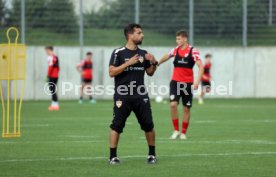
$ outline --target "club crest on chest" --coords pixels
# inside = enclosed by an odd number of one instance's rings
[[[141,64],[142,62],[143,64],[144,58],[143,56],[139,56],[139,60]]]

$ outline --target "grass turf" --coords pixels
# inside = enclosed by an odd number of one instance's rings
[[[82,177],[89,176],[110,177],[121,176],[146,177],[151,176],[166,177],[171,176],[176,177],[180,176],[207,177],[215,176],[240,177],[248,176],[269,177],[276,176],[275,166],[276,162],[276,99],[213,99],[205,101],[204,105],[200,106],[195,103],[192,109],[192,118],[188,133],[188,141],[172,141],[167,139],[173,130],[169,116],[169,104],[159,104],[152,102],[152,107],[157,135],[157,143],[158,164],[154,165],[145,164],[147,149],[145,139],[133,114],[129,118],[125,130],[121,137],[118,152],[123,164],[116,166],[110,166],[107,162],[109,152],[108,145],[109,127],[112,117],[112,101],[100,101],[94,105],[86,103],[80,105],[75,101],[62,101],[60,112],[48,112],[47,107],[49,102],[41,101],[27,101],[23,103],[22,122],[22,137],[18,139],[0,139],[0,177]]]

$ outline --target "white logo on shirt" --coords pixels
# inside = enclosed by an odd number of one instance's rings
[[[188,64],[188,61],[184,61],[184,58],[180,59],[182,60],[178,60],[178,63],[187,64]]]
[[[140,56],[139,59],[140,63],[143,63],[144,59],[143,56]]]

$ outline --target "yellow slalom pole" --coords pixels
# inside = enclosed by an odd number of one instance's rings
[[[12,27],[7,30],[6,35],[8,40],[9,50],[9,60],[11,56],[11,52],[10,43],[11,45],[10,35],[9,35],[12,30],[14,30],[16,32],[16,36],[14,44],[15,44],[15,51],[13,51],[16,55],[15,69],[16,75],[15,73],[15,78],[12,78],[10,76],[10,64],[8,67],[8,94],[10,90],[10,88],[9,88],[11,84],[10,81],[11,79],[15,79],[13,80],[14,86],[13,84],[14,90],[14,111],[13,109],[14,115],[14,132],[14,136],[18,135],[17,134],[17,101],[17,79],[16,77],[19,75],[17,74],[18,70],[17,64],[18,64],[17,60],[18,58],[17,49],[17,45],[19,34],[18,29]],[[8,97],[8,103],[9,105],[10,98],[10,94]],[[10,105],[9,106],[10,108]]]
[[[13,84],[14,88],[14,133],[16,136],[17,132],[17,80],[15,80],[17,79],[13,80],[14,86]],[[17,78],[18,74],[18,63],[16,60],[15,65],[15,69],[16,75],[15,75]],[[16,59],[18,60],[17,46],[17,42],[16,40],[15,47]]]
[[[24,79],[23,84],[22,90],[21,94],[22,94],[20,98],[19,106],[18,117],[18,131],[19,137],[21,133],[21,128],[20,130],[21,126],[21,122],[20,124],[21,120],[21,113],[22,105],[23,97],[25,92],[25,88],[26,82]]]
[[[11,65],[10,60],[10,47],[8,47],[8,51],[7,55],[8,61],[8,77],[7,84],[8,82],[7,89],[7,117],[6,122],[7,120],[6,125],[7,123],[6,127],[7,125],[6,129],[6,133],[8,136],[9,132],[10,124],[9,126],[10,120],[10,63]],[[10,44],[10,41],[9,42]]]
[[[18,133],[17,132],[17,92],[16,94],[17,90],[17,81],[15,80],[13,81],[14,85],[14,134]]]
[[[4,136],[5,132],[6,132],[5,125],[5,118],[6,120],[5,113],[5,104],[3,95],[2,86],[2,81],[0,81],[0,93],[2,105],[3,117],[3,126],[2,124],[3,128],[2,136]]]
[[[23,97],[25,93],[26,81],[26,79],[23,79],[23,86],[21,92],[20,100],[19,103],[18,118],[18,133],[20,137],[21,134],[21,113],[22,107]],[[24,72],[24,78],[26,78],[26,72]],[[26,52],[27,51],[23,52],[26,53]],[[23,57],[26,58],[26,56]]]

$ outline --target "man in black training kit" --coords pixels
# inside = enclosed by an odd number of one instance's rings
[[[150,164],[156,164],[155,143],[155,134],[150,102],[144,83],[144,78],[145,72],[151,77],[154,73],[158,63],[155,59],[154,56],[139,48],[138,47],[142,42],[144,36],[140,24],[129,24],[124,28],[124,32],[127,42],[125,46],[114,50],[111,56],[109,67],[109,73],[110,77],[115,77],[115,87],[113,115],[113,120],[110,126],[110,164],[119,164],[120,160],[117,156],[117,149],[120,133],[122,133],[125,126],[125,123],[132,110],[135,113],[141,128],[145,133],[149,149],[147,161]]]

